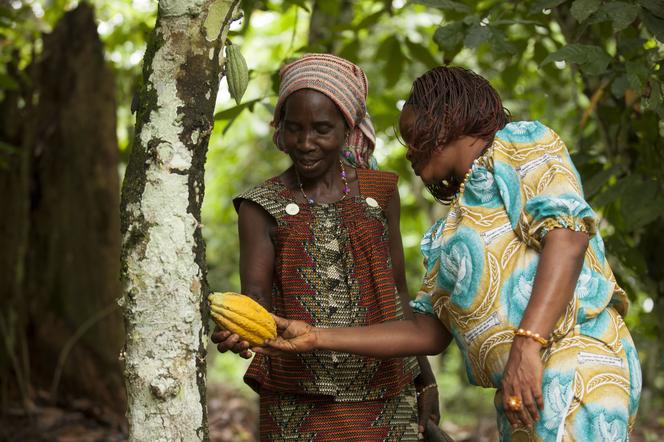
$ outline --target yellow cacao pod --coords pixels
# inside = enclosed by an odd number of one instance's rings
[[[246,90],[248,83],[248,68],[245,60],[238,47],[229,43],[226,47],[226,59],[225,63],[226,69],[226,79],[230,95],[235,100],[237,104],[240,104],[241,99]]]
[[[208,298],[212,318],[219,326],[236,334],[253,345],[263,345],[266,339],[274,339],[277,335],[275,321],[269,312],[258,303],[249,297],[238,293],[231,292],[211,293]]]

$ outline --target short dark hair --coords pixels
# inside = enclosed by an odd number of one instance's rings
[[[405,106],[412,106],[418,116],[410,138],[412,142],[410,148],[418,155],[428,155],[463,136],[470,136],[492,141],[496,132],[503,128],[510,120],[509,111],[503,107],[502,100],[496,91],[486,79],[470,70],[460,67],[440,66],[430,70],[415,80]],[[437,198],[447,202],[457,192],[459,183],[450,183],[441,195],[433,194]]]

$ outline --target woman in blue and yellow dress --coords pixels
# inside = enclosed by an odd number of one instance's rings
[[[563,142],[554,131],[537,121],[511,122],[497,94],[484,78],[462,68],[438,67],[418,78],[400,116],[400,130],[412,168],[438,200],[451,206],[446,217],[436,222],[426,233],[421,245],[427,272],[414,306],[419,315],[413,320],[357,328],[319,329],[302,322],[277,319],[281,335],[262,352],[305,352],[314,349],[337,350],[378,357],[441,353],[453,339],[462,352],[470,383],[496,389],[495,403],[501,440],[566,441],[625,441],[633,425],[641,390],[641,373],[638,355],[623,319],[628,307],[627,295],[617,284],[606,257],[595,214],[584,198],[581,181]]]

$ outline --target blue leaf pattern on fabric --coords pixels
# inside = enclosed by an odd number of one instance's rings
[[[464,204],[471,206],[482,206],[492,208],[499,207],[501,202],[497,192],[493,189],[496,187],[494,176],[484,167],[479,166],[474,168],[465,185],[463,200]]]
[[[540,138],[549,130],[547,127],[538,121],[520,121],[509,123],[502,129],[496,133],[496,137],[515,143],[531,142]]]
[[[440,256],[440,247],[438,243],[435,244],[434,238],[439,238],[445,224],[445,219],[439,219],[432,227],[428,229],[420,243],[420,250],[425,260],[427,273],[431,271]]]
[[[439,277],[439,285],[451,293],[451,302],[462,309],[468,309],[476,299],[476,295],[484,265],[484,243],[476,232],[467,228],[460,228],[454,237],[442,245],[440,258],[441,266]]]
[[[544,370],[542,391],[544,400],[544,407],[541,411],[541,416],[536,425],[536,431],[545,440],[556,440],[557,433],[561,422],[566,416],[570,401],[572,397],[571,392],[574,376],[574,371],[564,371]]]
[[[627,424],[628,418],[624,409],[619,409],[611,410],[599,405],[589,404],[580,409],[575,420],[574,433],[578,442],[623,442],[627,440]]]
[[[595,235],[590,238],[590,246],[594,252],[599,262],[604,263],[606,258],[605,255],[605,249],[603,240],[599,231],[597,231]]]
[[[600,314],[592,318],[580,323],[580,332],[585,335],[593,337],[597,339],[601,339],[605,331],[608,327],[608,324],[611,319],[610,316],[606,310],[603,310]]]
[[[613,287],[604,276],[591,270],[588,266],[583,266],[576,285],[575,292],[576,296],[581,302],[578,313],[578,322],[584,322],[586,318],[586,311],[591,310],[596,311],[606,306],[611,297]]]
[[[532,292],[539,257],[536,257],[530,265],[522,270],[518,270],[509,277],[505,283],[501,291],[501,306],[504,311],[504,315],[508,320],[510,326],[516,328],[520,323]]]
[[[511,165],[498,161],[494,161],[494,175],[497,189],[505,207],[508,217],[513,228],[515,228],[518,222],[522,207],[521,196],[520,179],[515,169]]]

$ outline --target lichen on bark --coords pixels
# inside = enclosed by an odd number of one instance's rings
[[[205,351],[207,340],[206,296],[209,290],[206,282],[205,248],[201,232],[200,212],[204,191],[203,180],[206,151],[213,120],[214,105],[221,75],[219,59],[226,33],[239,2],[212,0],[191,2],[162,0],[153,36],[145,57],[144,80],[137,111],[137,129],[123,189],[122,213],[124,306],[127,336],[123,357],[129,402],[128,413],[131,441],[207,440],[205,385]],[[211,24],[217,21],[209,15],[226,17],[220,23],[216,39],[208,40]]]

